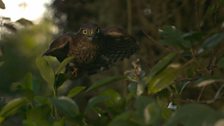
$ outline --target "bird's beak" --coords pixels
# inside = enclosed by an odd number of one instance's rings
[[[93,39],[94,38],[90,36],[86,38],[89,40],[92,41]]]

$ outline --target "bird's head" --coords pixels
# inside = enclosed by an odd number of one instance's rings
[[[98,25],[94,24],[83,24],[85,25],[81,25],[79,32],[81,34],[89,38],[89,39],[93,39],[95,37],[99,34],[100,34],[101,31]]]

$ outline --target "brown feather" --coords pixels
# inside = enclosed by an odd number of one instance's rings
[[[100,70],[104,70],[109,68],[114,62],[127,58],[136,52],[138,48],[138,46],[135,39],[127,34],[123,29],[114,27],[110,27],[106,28],[99,32],[99,27],[94,24],[87,24],[81,26],[79,31],[77,34],[67,33],[60,36],[54,40],[51,44],[49,48],[45,53],[45,55],[49,55],[57,57],[60,62],[64,60],[67,56],[74,56],[74,61],[68,65],[67,65],[66,69],[66,73],[71,74],[72,78],[76,78],[83,74],[93,74]]]

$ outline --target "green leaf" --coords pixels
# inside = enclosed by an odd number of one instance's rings
[[[36,104],[40,106],[45,105],[49,105],[50,107],[51,104],[49,98],[45,96],[34,96],[34,99],[33,99]]]
[[[44,57],[38,57],[36,60],[36,64],[39,70],[42,77],[47,83],[49,88],[50,88],[53,92],[54,88],[55,75],[53,70],[46,60],[45,61]]]
[[[65,120],[63,119],[62,119],[55,121],[53,124],[53,126],[65,126]]]
[[[74,57],[72,56],[70,57],[66,57],[68,58],[64,59],[62,63],[60,63],[60,64],[57,68],[55,72],[57,74],[61,73],[61,71],[62,73],[67,64],[74,60]]]
[[[143,122],[141,117],[137,116],[134,112],[130,111],[126,112],[125,112],[119,115],[114,118],[113,119],[109,124],[108,126],[140,126],[144,124],[144,122]]]
[[[86,88],[85,86],[79,86],[75,87],[69,91],[70,92],[66,95],[71,98],[74,97]]]
[[[20,82],[16,82],[12,84],[11,89],[14,90],[18,90],[18,89],[22,90],[22,91],[27,93],[28,92],[32,93],[30,92],[33,91],[33,83],[32,74],[30,73],[26,74],[25,76]]]
[[[202,44],[202,48],[206,49],[210,49],[215,47],[216,46],[220,43],[223,42],[224,38],[224,32],[220,32],[222,33],[217,33],[213,35],[206,39],[204,43]]]
[[[159,111],[158,113],[159,108],[158,105],[156,105],[153,99],[149,97],[145,96],[141,96],[137,97],[134,103],[134,107],[136,110],[136,114],[138,114],[138,116],[142,119],[142,123],[144,120],[145,124],[149,124],[156,123],[155,119],[156,120],[160,118],[159,117],[158,115],[162,112]],[[149,108],[150,105],[150,110]]]
[[[26,120],[23,120],[23,125],[26,126],[47,126],[51,125],[49,118],[50,114],[50,109],[48,108],[42,108],[34,107],[36,108],[29,109],[26,113]]]
[[[96,96],[92,98],[88,101],[88,102],[87,106],[85,110],[85,114],[86,113],[92,109],[94,109],[96,106],[97,105],[101,103],[107,102],[109,99],[109,97],[107,96]]]
[[[58,110],[59,110],[67,116],[71,118],[74,118],[78,116],[79,114],[79,108],[75,101],[74,101],[71,99],[67,97],[62,96],[62,97],[57,98],[53,98],[53,103]]]
[[[153,94],[158,92],[164,89],[165,88],[166,88],[173,83],[176,78],[177,78],[180,73],[181,69],[180,70],[180,65],[173,65],[175,66],[170,66],[165,69],[161,72],[152,78],[147,82],[148,84],[148,93]]]
[[[23,84],[23,88],[26,89],[33,90],[33,86],[32,83],[33,85],[32,75],[33,74],[30,73],[26,74],[26,75],[22,81],[21,83]]]
[[[122,98],[120,94],[116,91],[112,89],[108,89],[104,91],[99,95],[103,96],[107,96],[110,100],[106,101],[105,104],[109,107],[120,106],[122,103]]]
[[[203,35],[205,34],[201,32],[197,32],[193,31],[194,32],[189,32],[182,35],[183,38],[190,41],[200,41],[201,40]]]
[[[11,87],[12,90],[18,90],[24,95],[22,96],[26,96],[28,99],[32,99],[34,95],[36,90],[35,89],[33,83],[33,78],[31,73],[27,73],[29,74],[26,74],[24,78],[19,82],[13,83]]]
[[[171,117],[168,122],[165,126],[175,126],[179,125],[190,126],[202,126],[204,125],[209,126],[213,126],[216,121],[224,117],[222,113],[214,110],[205,105],[197,104],[189,104],[184,106],[183,106],[176,111]]]
[[[162,38],[160,42],[163,44],[168,45],[176,46],[182,48],[189,48],[191,45],[190,41],[184,39],[183,34],[182,32],[177,29],[173,26],[166,26],[163,28],[162,29],[160,33],[161,37]]]
[[[148,81],[164,69],[170,64],[175,57],[177,55],[174,53],[169,53],[169,54],[162,58],[152,69],[149,76],[145,78],[148,80],[146,81]]]
[[[137,123],[130,120],[119,120],[111,122],[108,126],[142,126]]]
[[[19,108],[23,106],[23,105],[27,103],[27,102],[26,98],[22,97],[20,98],[16,98],[10,101],[1,109],[0,114],[1,121],[5,120],[3,119],[5,118],[12,115],[16,113]]]
[[[114,82],[124,79],[124,77],[119,76],[115,76],[113,77],[109,77],[107,78],[96,82],[87,89],[86,92],[88,92],[96,89],[100,87],[104,86],[113,82]]]
[[[139,113],[143,113],[144,112],[144,108],[149,104],[153,102],[153,99],[149,98],[151,97],[144,96],[140,96],[138,97],[137,97],[135,101],[134,106],[139,112]]]
[[[66,75],[67,74],[60,73],[56,75],[55,78],[55,87],[57,88],[61,86],[68,78]]]
[[[144,113],[143,111],[144,115],[144,120],[147,125],[157,126],[161,125],[161,123],[163,120],[162,116],[162,112],[160,108],[159,109],[159,105],[155,103],[150,103],[152,104],[148,104],[144,109]]]
[[[162,113],[163,115],[164,113],[162,111],[161,106],[156,102],[155,101],[155,100],[150,97],[146,96],[140,96],[136,98],[134,105],[134,107],[138,116],[139,117],[143,120],[141,121],[144,122],[144,125],[157,126],[161,125],[161,123],[163,119]]]

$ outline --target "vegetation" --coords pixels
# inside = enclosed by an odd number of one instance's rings
[[[224,124],[224,116],[223,111],[224,103],[223,94],[224,55],[224,39],[223,26],[224,0],[218,0],[213,1],[209,0],[194,1],[182,0],[170,1],[172,0],[159,0],[155,1],[151,0],[128,0],[124,1],[118,0],[92,0],[88,1],[84,0],[54,0],[50,7],[53,9],[54,19],[45,18],[40,24],[36,25],[28,26],[9,35],[5,35],[0,42],[1,49],[0,54],[0,123],[4,126],[18,125],[33,126],[39,125],[44,126],[102,126],[106,125],[113,126],[221,126]],[[138,40],[140,48],[139,52],[134,56],[127,60],[117,63],[109,70],[87,77],[79,78],[73,81],[69,80],[63,80],[64,68],[69,61],[74,57],[69,57],[60,64],[55,58],[51,57],[41,56],[55,34],[51,30],[55,24],[60,30],[59,32],[76,31],[81,23],[94,22],[103,27],[113,25],[124,27],[132,35]]]

